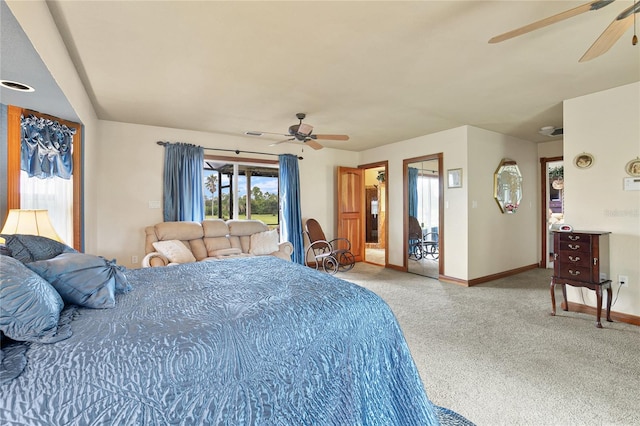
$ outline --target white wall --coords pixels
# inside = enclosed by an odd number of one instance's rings
[[[360,164],[368,164],[388,160],[388,172],[387,181],[389,208],[387,215],[389,224],[388,233],[389,241],[388,254],[390,265],[402,266],[404,261],[403,222],[404,215],[403,196],[403,160],[443,152],[443,169],[460,168],[466,169],[467,158],[466,149],[466,126],[457,128],[448,130],[367,150],[361,153]],[[466,182],[467,176],[463,173],[463,188],[445,189],[444,196],[449,208],[445,210],[444,232],[445,238],[445,275],[462,279],[467,279],[467,241],[466,234],[467,222],[466,199],[467,186]]]
[[[444,275],[463,280],[470,280],[537,263],[538,241],[537,149],[534,143],[469,126],[464,126],[445,131],[383,146],[362,152],[361,163],[365,164],[385,160],[389,160],[389,174],[387,178],[389,195],[389,264],[403,266],[403,160],[426,155],[443,153],[443,175],[449,169],[462,168],[463,188],[448,188],[445,183],[444,196],[445,203],[444,218]],[[493,197],[493,175],[501,160],[506,157],[517,160],[524,177],[524,193],[523,206],[515,215],[502,214]]]
[[[545,157],[549,158],[563,156],[563,139],[558,139],[547,142],[538,143],[537,145],[538,153],[538,157],[541,158]]]
[[[333,234],[335,219],[336,165],[357,166],[358,153],[326,148],[318,151],[307,148],[301,153],[301,145],[281,144],[276,147],[269,147],[266,140],[168,128],[104,121],[99,121],[99,161],[96,172],[97,189],[96,206],[98,213],[97,229],[98,243],[96,253],[109,258],[117,258],[118,262],[129,267],[137,267],[141,265],[131,263],[131,256],[138,256],[140,260],[144,255],[144,227],[163,221],[162,209],[149,209],[149,201],[162,201],[162,182],[164,158],[164,148],[157,145],[157,141],[181,142],[194,144],[209,148],[235,149],[261,152],[302,154],[304,159],[300,161],[301,200],[303,217],[315,217],[322,225],[328,237]],[[206,154],[228,156],[236,158],[262,158],[276,161],[278,157],[249,154],[236,155],[228,152],[205,151]]]
[[[469,279],[478,278],[538,263],[539,251],[539,206],[537,145],[531,142],[473,127],[468,127],[468,176],[468,195],[469,213],[468,217],[469,261]],[[523,195],[520,206],[515,214],[503,214],[494,197],[494,173],[504,157],[516,161],[522,175]]]
[[[628,177],[624,169],[627,162],[640,156],[640,82],[565,101],[564,106],[564,172],[566,189],[565,196],[565,222],[571,224],[575,229],[611,231],[610,241],[611,275],[615,282],[619,274],[629,276],[629,285],[621,288],[612,310],[633,315],[640,315],[640,191],[622,191],[623,178]],[[590,306],[595,306],[595,292],[568,287],[569,301],[583,303],[583,298]],[[575,156],[584,152],[592,154],[595,158],[593,166],[587,169],[578,169],[572,164]],[[614,283],[614,295],[618,290],[618,285]]]

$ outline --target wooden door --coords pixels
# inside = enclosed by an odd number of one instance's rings
[[[351,251],[354,255],[357,262],[363,261],[365,245],[365,232],[363,220],[364,218],[364,170],[356,168],[338,167],[337,202],[338,215],[337,220],[337,237],[346,238],[351,242]]]

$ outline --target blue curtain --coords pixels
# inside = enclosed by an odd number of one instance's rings
[[[408,170],[408,190],[409,216],[417,217],[418,201],[418,191],[417,186],[418,170],[417,168],[409,167]]]
[[[199,222],[204,219],[204,192],[203,188],[204,160],[204,151],[202,147],[183,143],[166,143],[165,148],[164,177],[164,221],[194,221]]]
[[[280,204],[282,217],[280,229],[282,240],[292,242],[293,248],[292,261],[300,264],[304,264],[304,245],[302,233],[302,219],[300,201],[300,187],[298,158],[290,154],[279,155],[279,178]]]
[[[73,136],[76,132],[76,128],[71,128],[49,119],[31,115],[27,117],[21,116],[21,169],[27,172],[29,176],[44,179],[58,177],[69,180],[73,174],[72,143]]]

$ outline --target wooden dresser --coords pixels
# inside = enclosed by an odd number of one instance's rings
[[[554,271],[550,287],[552,306],[552,315],[556,315],[555,290],[555,284],[562,285],[562,290],[564,301],[563,310],[568,311],[568,303],[566,295],[566,284],[576,287],[585,287],[595,291],[597,299],[596,327],[601,328],[602,290],[607,289],[607,296],[606,319],[611,323],[610,312],[612,295],[609,265],[609,232],[591,231],[573,231],[571,232],[554,232]]]

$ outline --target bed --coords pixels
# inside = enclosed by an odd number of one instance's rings
[[[0,423],[4,425],[23,424],[45,425],[78,424],[166,425],[173,424],[236,425],[262,424],[275,425],[429,425],[455,418],[455,414],[430,403],[394,314],[379,297],[364,288],[302,266],[269,256],[187,264],[172,267],[126,270],[131,291],[115,295],[115,306],[109,309],[92,309],[66,305],[60,316],[59,331],[68,328],[70,336],[51,343],[4,343],[2,363],[11,366],[27,361],[19,375],[1,384]]]

